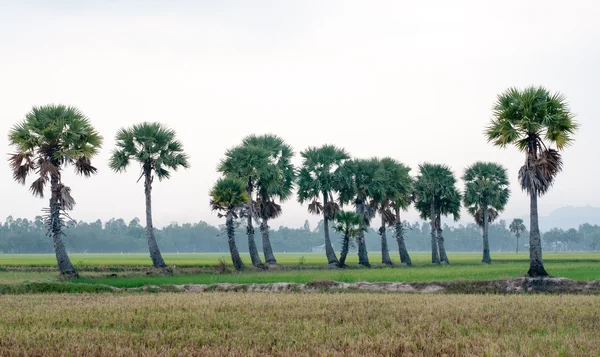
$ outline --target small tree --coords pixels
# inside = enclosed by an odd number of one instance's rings
[[[23,121],[14,126],[9,133],[9,144],[16,148],[17,152],[11,155],[9,160],[13,173],[14,180],[24,185],[28,176],[35,174],[38,178],[30,185],[30,190],[34,196],[43,197],[46,186],[50,184],[50,201],[49,213],[45,220],[53,240],[58,267],[61,275],[74,277],[78,275],[69,258],[62,239],[64,233],[65,223],[63,218],[67,212],[73,209],[75,202],[71,195],[71,189],[62,183],[62,170],[68,166],[73,166],[76,173],[85,177],[89,177],[98,171],[91,163],[91,159],[96,155],[102,144],[102,138],[90,123],[88,119],[78,108],[61,105],[48,105],[32,108]]]
[[[236,270],[240,271],[244,270],[244,265],[238,251],[235,240],[235,224],[234,220],[240,217],[245,212],[245,207],[249,200],[244,182],[238,179],[228,178],[219,178],[209,193],[211,198],[210,204],[213,210],[220,212],[218,217],[226,217],[226,228],[229,248],[233,264]]]
[[[354,212],[346,211],[340,211],[336,216],[336,223],[333,228],[335,232],[342,233],[342,248],[340,256],[339,265],[341,267],[345,266],[345,263],[351,242],[362,233],[366,232],[366,228],[364,225],[362,216]]]
[[[151,259],[155,268],[165,268],[166,266],[156,241],[153,224],[152,211],[152,202],[151,193],[155,174],[160,181],[170,178],[171,174],[170,170],[176,171],[180,168],[189,168],[188,157],[184,152],[182,144],[176,138],[176,132],[158,123],[151,123],[146,122],[127,128],[121,128],[116,135],[116,145],[109,162],[110,168],[116,172],[123,172],[127,170],[131,161],[137,161],[141,167],[141,174],[140,179],[144,177],[144,187],[146,203],[146,235]]]
[[[518,255],[519,247],[519,238],[522,232],[524,232],[526,229],[525,225],[523,224],[523,220],[519,218],[514,218],[509,227],[510,233],[515,234],[516,240],[516,252]]]

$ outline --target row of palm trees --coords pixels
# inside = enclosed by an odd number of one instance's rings
[[[491,262],[488,240],[488,226],[504,208],[509,198],[507,171],[500,164],[489,162],[478,162],[467,168],[462,177],[465,183],[464,192],[457,190],[455,176],[448,166],[428,163],[420,165],[416,177],[411,176],[409,167],[391,158],[352,159],[346,150],[330,145],[309,148],[301,152],[302,164],[298,169],[292,165],[293,149],[277,135],[249,135],[239,145],[227,151],[218,168],[222,175],[210,192],[211,206],[226,218],[228,240],[234,266],[240,270],[245,268],[235,245],[235,224],[238,219],[245,218],[251,261],[254,266],[264,268],[277,263],[269,239],[269,221],[282,213],[280,203],[290,198],[296,185],[298,202],[307,206],[309,212],[323,216],[326,253],[329,265],[344,266],[350,244],[356,241],[360,265],[370,266],[364,238],[365,231],[377,214],[381,219],[379,226],[383,264],[392,264],[386,237],[387,228],[392,226],[402,264],[412,265],[404,242],[401,212],[414,205],[421,217],[431,222],[432,263],[449,264],[441,228],[441,217],[451,216],[457,221],[462,203],[483,229],[483,263]],[[9,141],[17,150],[9,159],[15,180],[23,185],[30,174],[37,177],[29,187],[34,195],[43,197],[45,188],[50,184],[50,204],[45,219],[54,242],[58,265],[62,275],[77,276],[61,238],[69,212],[75,203],[69,188],[62,183],[61,171],[68,166],[74,166],[76,172],[87,177],[98,171],[90,162],[102,145],[102,138],[89,121],[77,108],[60,105],[33,107],[22,122],[10,129]],[[561,151],[571,143],[578,127],[563,95],[551,93],[543,87],[529,87],[522,90],[512,88],[499,95],[493,110],[493,118],[484,132],[489,141],[500,147],[514,145],[525,154],[525,162],[518,174],[520,186],[529,194],[531,203],[530,252],[529,276],[548,276],[543,266],[537,208],[537,198],[549,190],[562,166]],[[151,193],[154,177],[167,180],[173,170],[189,167],[188,158],[173,131],[157,123],[143,123],[119,130],[109,165],[116,172],[125,171],[133,160],[140,163],[146,198],[146,226],[149,249],[154,266],[158,268],[166,267],[155,239],[152,221]],[[329,223],[342,235],[342,251],[338,260],[329,235]],[[263,263],[256,247],[254,223],[260,225],[264,258]],[[518,234],[524,230],[522,221],[510,229]],[[352,205],[353,211],[342,210]]]
[[[325,235],[325,252],[329,264],[343,267],[351,243],[355,239],[358,246],[359,265],[370,266],[364,235],[377,213],[381,219],[378,229],[381,239],[382,264],[392,265],[386,235],[387,229],[393,226],[401,263],[411,266],[411,260],[404,241],[404,226],[401,219],[401,212],[407,210],[412,203],[423,218],[431,221],[432,247],[432,263],[450,263],[444,247],[441,220],[442,216],[452,215],[456,221],[459,217],[461,200],[482,228],[484,244],[483,262],[491,263],[488,240],[488,226],[504,208],[509,196],[507,170],[495,163],[477,162],[467,169],[464,174],[465,192],[464,197],[456,187],[456,180],[450,168],[444,165],[426,163],[419,166],[419,173],[416,178],[411,177],[409,167],[391,158],[351,159],[346,150],[330,145],[309,148],[301,152],[302,166],[296,171],[290,162],[294,153],[284,140],[274,135],[252,136],[247,138],[238,146],[228,150],[218,169],[224,175],[215,184],[210,193],[212,208],[225,218],[232,259],[237,270],[244,268],[235,244],[235,219],[247,218],[247,230],[251,260],[255,267],[264,268],[254,240],[253,222],[259,220],[266,266],[277,263],[270,244],[268,220],[281,215],[281,202],[290,197],[294,182],[298,185],[297,195],[299,203],[306,204],[310,213],[322,215]],[[329,224],[335,222],[334,230],[343,234],[341,259],[336,256],[329,233]],[[352,205],[355,211],[342,211],[342,207]]]

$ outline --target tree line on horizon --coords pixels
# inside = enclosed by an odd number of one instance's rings
[[[137,217],[127,222],[121,218],[114,218],[104,221],[98,220],[91,222],[68,222],[68,234],[64,238],[68,253],[147,253],[146,230]],[[229,249],[224,242],[226,238],[226,225],[215,226],[203,221],[193,223],[171,223],[155,231],[157,242],[163,253],[229,253]],[[0,226],[0,254],[45,254],[54,252],[52,241],[47,236],[47,229],[41,216],[30,219],[8,216]],[[304,225],[296,228],[281,226],[276,229],[270,229],[270,235],[274,252],[305,253],[320,251],[323,247],[324,224],[322,219],[312,228],[307,220]],[[577,229],[564,229],[552,228],[543,234],[544,249],[552,251],[596,251],[600,249],[600,226],[584,223]],[[444,238],[449,251],[454,252],[469,252],[482,251],[481,227],[474,223],[451,226],[444,225]],[[490,225],[490,252],[524,252],[526,241],[520,238],[528,233],[524,227],[517,232],[506,221],[500,219]],[[424,221],[415,221],[411,223],[403,222],[406,228],[405,235],[406,246],[409,251],[424,251],[429,249],[430,224]],[[365,233],[365,239],[368,250],[378,250],[380,237],[378,230],[371,228]],[[339,233],[332,237],[332,245],[336,251],[342,249],[343,241],[343,233]],[[248,252],[247,242],[243,240],[237,243],[241,252]],[[245,234],[245,227],[237,225],[235,235]],[[260,239],[257,243],[258,250],[263,249]],[[393,227],[388,227],[388,233],[393,235]]]
[[[280,203],[290,198],[297,187],[298,203],[305,204],[310,213],[321,215],[324,223],[325,252],[330,265],[344,267],[344,260],[338,259],[330,238],[329,225],[343,236],[340,258],[345,257],[352,242],[357,244],[359,264],[370,267],[365,235],[371,225],[375,224],[380,235],[382,264],[392,264],[387,243],[387,228],[392,228],[402,264],[412,265],[405,240],[406,229],[400,214],[412,206],[430,223],[432,264],[449,264],[443,233],[442,217],[450,216],[457,221],[463,204],[482,230],[483,263],[491,263],[489,240],[489,226],[503,210],[509,198],[507,170],[496,162],[476,162],[463,172],[464,190],[459,190],[456,177],[450,168],[444,164],[422,163],[415,177],[411,176],[409,167],[391,157],[362,159],[352,158],[346,150],[329,144],[318,147],[310,147],[301,152],[302,165],[296,169],[290,162],[295,153],[284,140],[276,135],[249,135],[239,145],[228,150],[217,169],[222,175],[210,192],[210,206],[225,218],[229,249],[234,266],[239,270],[245,269],[235,242],[236,223],[244,219],[252,265],[261,269],[277,263],[271,243],[269,221],[282,214]],[[62,275],[78,276],[69,258],[63,241],[64,231],[75,203],[69,187],[62,182],[61,171],[68,166],[73,166],[78,174],[88,177],[97,172],[91,161],[102,145],[102,138],[82,112],[75,108],[62,105],[34,107],[9,133],[9,141],[18,151],[9,157],[15,181],[24,184],[29,175],[37,176],[29,188],[35,196],[44,197],[45,188],[50,185],[50,205],[43,219],[52,237],[59,269]],[[538,224],[538,198],[549,190],[563,165],[560,152],[571,143],[578,126],[563,94],[552,94],[543,87],[529,87],[522,90],[511,88],[500,94],[493,108],[493,118],[484,131],[488,141],[499,147],[514,145],[525,154],[525,163],[518,172],[520,187],[528,193],[531,202],[529,238],[530,266],[528,276],[547,276],[542,259],[542,242]],[[140,164],[146,203],[146,238],[153,265],[158,268],[166,267],[156,240],[152,219],[151,191],[155,176],[160,180],[169,179],[172,171],[189,167],[189,160],[174,131],[161,124],[144,122],[118,131],[109,167],[116,172],[124,172],[133,161]],[[255,222],[259,227],[264,258],[264,263],[259,254],[255,239]]]

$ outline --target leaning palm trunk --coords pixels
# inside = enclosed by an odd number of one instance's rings
[[[348,235],[344,235],[342,243],[342,248],[339,261],[339,265],[340,267],[344,267],[345,265],[345,260],[346,260],[349,248],[349,237]]]
[[[438,215],[437,220],[437,240],[439,252],[440,262],[443,263],[450,264],[446,253],[444,243],[444,239],[442,235],[441,223],[441,219],[440,215]]]
[[[440,259],[439,259],[437,242],[436,233],[437,230],[435,220],[436,220],[434,203],[432,201],[431,206],[430,214],[431,220],[430,224],[431,226],[431,239],[432,259],[432,263],[435,264],[440,264]]]
[[[59,202],[60,192],[60,177],[56,174],[51,174],[51,188],[50,211],[50,231],[52,236],[54,248],[60,274],[64,276],[79,277],[67,254],[62,238],[63,233],[62,230],[63,226],[60,215],[61,206]]]
[[[393,264],[390,257],[387,242],[386,229],[385,220],[383,216],[382,217],[382,225],[379,230],[379,231],[381,238],[382,260],[382,264],[392,265]]]
[[[404,228],[401,221],[399,211],[396,215],[395,232],[395,237],[397,241],[399,250],[400,259],[402,264],[405,264],[411,267],[412,263],[410,257],[405,244],[404,235]]]
[[[233,212],[228,212],[226,220],[226,225],[228,238],[228,242],[231,256],[232,260],[234,266],[237,271],[242,271],[245,267],[242,261],[237,248],[235,240],[235,229],[233,219]]]
[[[263,216],[260,228],[262,236],[263,251],[266,263],[270,265],[276,265],[277,262],[274,256],[269,237],[269,233],[268,218],[264,217]]]
[[[255,232],[252,219],[253,213],[253,203],[250,188],[248,191],[248,195],[250,198],[248,206],[247,222],[247,226],[248,246],[249,252],[253,266],[260,268],[264,268],[264,265],[261,260],[256,244],[254,236]]]
[[[340,260],[340,262],[339,263],[333,247],[330,239],[329,228],[329,220],[328,218],[325,214],[323,219],[324,225],[323,225],[325,233],[325,247],[326,255],[328,262],[328,264],[338,264],[343,267],[343,265]]]
[[[153,178],[152,179],[151,169],[149,165],[145,165],[144,170],[145,182],[146,214],[146,235],[149,248],[149,253],[155,268],[166,268],[166,265],[161,254],[155,238],[152,218],[151,197],[152,184]]]
[[[484,204],[482,208],[483,210],[483,255],[482,262],[488,264],[492,263],[491,262],[491,258],[490,254],[488,234],[489,232],[489,214],[487,205]]]
[[[530,261],[530,268],[527,274],[531,277],[543,277],[548,276],[543,264],[542,257],[541,237],[540,234],[538,221],[537,192],[533,191],[530,194],[530,237],[529,241]]]
[[[329,219],[326,212],[323,212],[324,231],[325,239],[325,251],[328,262],[328,264],[337,264],[339,263],[330,239],[329,226]],[[328,202],[328,196],[326,192],[323,192],[324,204],[324,208]],[[343,266],[343,263],[338,265]]]

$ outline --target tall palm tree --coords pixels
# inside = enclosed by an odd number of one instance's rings
[[[375,215],[377,207],[377,203],[374,198],[380,196],[384,186],[385,177],[382,173],[380,161],[375,158],[366,160],[364,159],[355,159],[347,161],[338,169],[336,178],[340,189],[339,200],[342,205],[353,203],[358,214],[363,218],[363,224],[365,228],[369,228],[371,221]],[[366,229],[358,233],[357,240],[359,259],[359,264],[370,268],[370,266],[365,240]]]
[[[493,109],[493,117],[485,132],[488,140],[495,145],[503,148],[509,145],[514,145],[525,154],[525,162],[519,171],[518,175],[521,188],[527,192],[530,198],[530,267],[527,275],[534,277],[548,276],[543,264],[542,255],[542,246],[538,218],[538,198],[547,192],[551,188],[558,173],[562,170],[563,162],[560,152],[573,142],[573,137],[578,128],[578,124],[575,120],[564,95],[557,93],[552,94],[546,88],[530,86],[522,90],[511,88],[499,95]]]
[[[291,197],[296,174],[295,169],[291,161],[294,155],[292,148],[281,138],[275,135],[269,134],[263,135],[251,135],[243,139],[242,146],[253,146],[263,148],[269,152],[269,158],[268,165],[259,171],[260,174],[257,181],[257,207],[262,221],[260,226],[262,237],[262,243],[266,264],[277,264],[270,242],[268,220],[276,218],[280,215],[282,211],[281,207],[276,201],[282,202]]]
[[[407,166],[390,158],[385,158],[381,160],[383,169],[386,175],[385,198],[380,206],[380,213],[382,217],[382,228],[385,228],[383,223],[394,224],[395,236],[398,246],[401,263],[408,265],[412,265],[411,259],[407,250],[404,238],[404,226],[402,222],[400,214],[402,210],[406,210],[410,205],[412,198],[412,194],[414,181],[410,175],[410,168]]]
[[[524,225],[523,220],[519,218],[515,218],[511,223],[509,226],[509,229],[511,233],[515,234],[516,238],[516,252],[518,255],[519,247],[519,242],[520,234],[526,230],[526,226]]]
[[[242,180],[246,183],[246,189],[249,199],[245,215],[247,218],[247,232],[249,252],[253,266],[260,268],[266,268],[261,259],[255,241],[255,232],[253,224],[253,220],[258,220],[259,216],[259,211],[253,195],[257,188],[259,178],[267,174],[263,172],[273,167],[270,164],[270,153],[266,148],[255,146],[247,146],[241,145],[228,150],[218,166],[218,171],[224,174],[228,177],[235,178]]]
[[[342,233],[342,246],[339,263],[339,267],[344,267],[349,248],[351,241],[366,231],[366,227],[363,223],[363,218],[355,212],[345,211],[341,211],[336,214],[336,223],[333,228],[335,232]]]
[[[175,131],[166,127],[159,123],[144,122],[127,128],[121,128],[116,135],[116,147],[113,151],[109,161],[109,167],[117,173],[125,172],[132,161],[137,161],[141,167],[141,174],[139,179],[144,178],[144,187],[146,206],[146,235],[151,259],[155,268],[165,268],[166,266],[156,241],[153,224],[151,192],[155,174],[160,181],[171,178],[171,170],[176,171],[180,168],[189,168],[188,157],[184,152],[181,142],[177,140]]]
[[[245,208],[249,200],[244,181],[237,179],[227,177],[218,179],[210,192],[211,199],[210,204],[213,210],[219,211],[219,217],[226,217],[226,227],[230,252],[233,264],[236,270],[240,271],[244,270],[244,265],[238,251],[235,240],[235,229],[234,220],[238,218],[244,214]]]
[[[453,173],[447,165],[425,163],[419,166],[419,174],[415,182],[415,189],[416,199],[415,206],[419,212],[422,219],[430,219],[432,244],[432,263],[437,264],[441,262],[449,264],[444,245],[444,240],[442,235],[441,220],[441,216],[452,215],[455,221],[460,218],[460,206],[461,196],[456,187],[456,180]]]
[[[487,264],[491,263],[491,259],[489,245],[489,224],[504,208],[508,201],[510,194],[508,187],[509,183],[506,169],[498,164],[490,162],[476,162],[465,170],[463,177],[465,182],[464,203],[469,213],[474,216],[477,223],[482,227],[483,233],[483,255],[482,262]]]
[[[337,170],[346,160],[350,159],[350,155],[343,149],[332,145],[324,145],[318,148],[314,147],[310,147],[301,152],[303,160],[298,176],[298,201],[302,204],[308,201],[308,211],[313,214],[322,214],[325,239],[325,251],[329,265],[339,263],[332,245],[330,238],[329,225],[329,221],[334,219],[340,208],[333,195],[339,192],[337,185],[336,174]]]
[[[412,188],[412,180],[409,174],[410,169],[404,165],[391,158],[387,157],[380,160],[380,174],[384,180],[381,189],[373,191],[373,201],[376,206],[381,219],[381,224],[379,231],[381,237],[382,257],[382,263],[390,265],[392,264],[387,244],[386,231],[388,225],[396,224],[396,238],[398,242],[401,258],[404,258],[403,262],[407,260],[408,253],[405,246],[403,236],[402,221],[399,226],[397,224],[400,218],[400,209],[406,206],[406,200],[409,195]]]
[[[102,144],[102,138],[92,125],[89,120],[78,108],[61,105],[47,105],[33,108],[30,112],[26,114],[25,119],[12,127],[9,133],[9,139],[10,145],[16,147],[16,153],[12,154],[9,159],[15,181],[23,185],[30,174],[38,177],[31,185],[30,190],[34,196],[43,197],[45,189],[50,182],[50,203],[49,214],[46,221],[53,240],[59,270],[62,275],[67,276],[77,277],[78,275],[69,258],[62,240],[63,230],[65,226],[63,218],[67,211],[72,209],[75,202],[71,196],[71,189],[62,183],[62,170],[71,164],[75,168],[75,173],[88,177],[98,171],[91,163],[91,159],[96,155]]]

